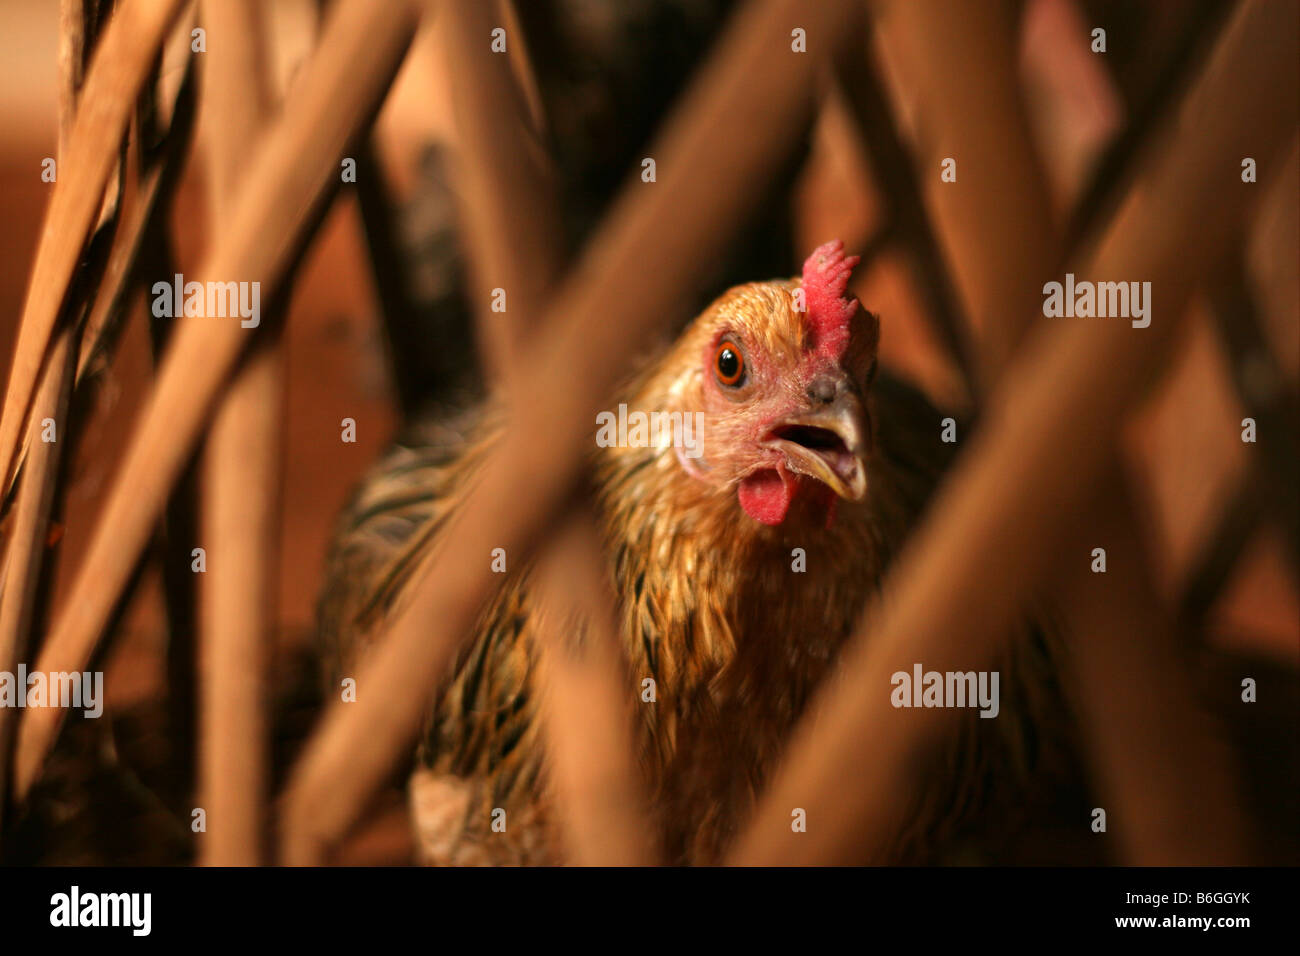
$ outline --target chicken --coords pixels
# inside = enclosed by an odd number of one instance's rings
[[[617,603],[630,694],[638,695],[637,744],[667,862],[716,863],[742,826],[812,693],[828,672],[946,464],[951,446],[940,441],[941,417],[918,393],[876,370],[879,321],[846,292],[856,260],[834,241],[813,252],[798,278],[733,287],[709,306],[663,354],[647,361],[613,400],[631,422],[638,413],[675,412],[699,426],[617,443],[593,443],[592,468],[609,577]],[[536,701],[536,605],[528,568],[511,568],[435,699],[410,792],[422,856],[430,864],[562,862]],[[403,588],[501,430],[496,413],[487,405],[453,418],[427,422],[382,462],[346,513],[336,542],[321,611],[321,629],[336,664],[345,674],[400,600]],[[917,809],[916,834],[900,834],[899,859],[914,859],[976,804],[988,775],[1010,776],[985,750],[1014,755],[1021,748],[988,747],[991,731],[969,722],[937,763],[946,783],[928,791],[929,805]],[[509,815],[505,833],[491,827],[496,809]],[[653,701],[641,699],[646,677],[654,681]]]

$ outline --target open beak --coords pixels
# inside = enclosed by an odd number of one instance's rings
[[[781,451],[791,471],[817,479],[842,498],[857,501],[865,496],[867,485],[865,458],[867,453],[868,433],[864,408],[859,398],[851,390],[843,389],[833,401],[783,420],[770,431],[764,445]]]

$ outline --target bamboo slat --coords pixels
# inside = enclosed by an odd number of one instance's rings
[[[203,531],[208,563],[200,588],[200,728],[199,799],[207,814],[207,830],[200,840],[200,861],[207,865],[254,865],[264,860],[265,805],[269,754],[266,673],[274,638],[273,610],[278,578],[278,529],[283,437],[283,358],[275,328],[268,328],[256,344],[217,408],[204,458]],[[261,5],[255,0],[205,0],[203,11],[209,42],[204,98],[208,111],[210,248],[219,245],[225,217],[233,208],[247,148],[261,137],[272,109],[267,44]]]
[[[412,741],[434,686],[493,584],[487,556],[498,546],[518,560],[526,560],[569,499],[599,411],[647,332],[672,314],[737,228],[743,212],[781,160],[791,129],[810,114],[813,80],[852,20],[849,3],[829,2],[810,7],[790,0],[768,0],[741,11],[650,155],[657,159],[658,183],[630,183],[548,309],[544,326],[550,330],[510,393],[528,398],[511,402],[508,435],[484,464],[480,480],[445,530],[445,538],[410,601],[359,676],[357,702],[333,705],[295,768],[286,797],[285,860],[315,860],[349,830],[369,798]],[[790,24],[805,27],[813,55],[791,53]],[[643,267],[648,260],[660,264],[651,275]]]
[[[55,187],[36,252],[0,420],[0,485],[8,487],[37,380],[81,252],[96,220],[105,183],[118,158],[118,146],[130,114],[166,32],[182,7],[182,0],[123,0],[107,27],[88,70],[66,157],[60,157]]]
[[[55,495],[61,453],[69,437],[67,416],[78,335],[74,327],[66,326],[57,332],[48,363],[42,371],[33,406],[28,441],[37,451],[26,458],[26,472],[17,491],[14,528],[6,550],[0,609],[0,670],[11,673],[31,652],[29,638]],[[59,162],[67,156],[77,111],[77,102],[84,76],[87,25],[84,0],[61,0],[60,9],[59,76],[58,92],[59,120]],[[6,791],[14,721],[18,715],[8,708],[0,708],[0,795]],[[54,421],[54,441],[44,441],[45,420]],[[0,821],[4,813],[4,800],[0,800]]]
[[[367,0],[343,0],[336,4],[315,56],[304,66],[280,116],[252,158],[225,230],[199,272],[201,280],[260,282],[262,301],[268,301],[299,245],[321,197],[334,186],[344,148],[370,120],[399,67],[416,27],[415,9],[405,3],[372,4]],[[62,613],[57,618],[37,666],[44,670],[80,670],[88,660],[126,581],[223,385],[251,334],[237,322],[206,319],[179,323],[149,401],[143,413]],[[29,710],[19,733],[14,790],[22,798],[35,779],[61,723],[61,713],[52,707]]]
[[[1005,377],[979,434],[887,582],[890,602],[873,610],[844,659],[844,678],[820,696],[732,860],[740,864],[833,862],[870,857],[901,818],[909,790],[908,762],[922,739],[948,715],[942,709],[896,710],[889,705],[890,674],[919,660],[936,670],[966,670],[986,660],[1067,532],[1070,515],[1088,503],[1088,492],[1107,464],[1116,425],[1156,372],[1177,331],[1196,276],[1224,252],[1248,206],[1249,192],[1233,187],[1241,155],[1271,158],[1286,145],[1297,106],[1296,89],[1288,80],[1297,53],[1287,10],[1266,1],[1242,4],[1185,107],[1198,122],[1184,127],[1146,167],[1092,260],[1073,268],[1078,275],[1151,280],[1159,316],[1142,331],[1104,320],[1074,320],[1038,330]],[[808,833],[790,832],[790,807],[807,809]]]
[[[886,46],[899,71],[898,82],[914,100],[916,122],[914,156],[934,227],[946,253],[981,350],[981,391],[989,388],[1016,348],[1043,284],[1058,264],[1056,235],[1050,217],[1049,189],[1031,136],[1018,81],[1014,4],[998,1],[955,8],[943,0],[919,0],[908,3],[879,3],[875,16],[878,45]],[[944,159],[955,160],[955,182],[941,180]]]
[[[538,99],[524,94],[536,86],[526,74],[517,83],[507,62],[490,51],[486,39],[495,23],[484,4],[451,0],[443,5],[443,25],[459,138],[459,191],[472,268],[479,276],[477,317],[488,368],[507,389],[517,377],[516,369],[528,361],[529,343],[545,331],[536,325],[562,265],[563,240],[553,170],[537,139]],[[584,865],[649,863],[654,856],[643,825],[648,805],[638,778],[629,702],[634,699],[621,659],[614,611],[594,523],[578,508],[543,558],[542,594],[549,613],[541,615],[541,694],[556,804],[566,836],[569,863]],[[507,290],[508,311],[499,313],[488,308],[494,286]],[[561,631],[568,624],[587,628],[582,643]],[[528,71],[526,59],[515,70]]]
[[[1240,773],[1224,735],[1197,703],[1183,645],[1152,583],[1149,560],[1138,532],[1139,515],[1117,473],[1102,481],[1096,499],[1106,507],[1092,507],[1066,563],[1071,570],[1059,573],[1071,640],[1069,673],[1098,804],[1107,810],[1108,831],[1115,831],[1125,865],[1146,866],[1242,865],[1249,863],[1247,830],[1241,816]],[[1092,573],[1089,558],[1091,546],[1105,545],[1107,572]]]

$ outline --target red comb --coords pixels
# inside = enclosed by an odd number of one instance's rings
[[[860,260],[859,256],[845,256],[843,242],[836,239],[817,248],[805,261],[802,272],[802,285],[807,316],[806,325],[810,335],[810,348],[816,353],[835,360],[842,358],[849,341],[851,320],[859,307],[856,298],[844,296],[852,270]]]

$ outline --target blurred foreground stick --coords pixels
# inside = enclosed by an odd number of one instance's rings
[[[578,482],[596,415],[649,331],[672,314],[738,228],[748,208],[783,158],[792,133],[809,114],[820,58],[790,52],[791,23],[805,27],[810,47],[830,51],[852,33],[853,3],[834,0],[809,6],[795,0],[768,0],[742,9],[653,150],[659,182],[629,184],[547,311],[544,336],[509,388],[507,435],[485,461],[479,480],[450,521],[410,600],[361,672],[356,703],[333,705],[294,772],[286,798],[285,858],[292,862],[317,860],[346,834],[373,793],[411,745],[440,674],[451,661],[493,584],[487,556],[492,548],[503,547],[514,561],[527,560],[560,516]]]
[[[1086,753],[1094,775],[1094,790],[1106,811],[1108,825],[1118,837],[1124,864],[1145,866],[1248,864],[1248,842],[1236,785],[1240,775],[1224,733],[1198,703],[1187,659],[1187,641],[1180,640],[1155,588],[1138,528],[1139,517],[1117,467],[1103,480],[1059,572],[1071,646],[1069,658],[1075,708],[1083,728]],[[1090,550],[1103,545],[1107,556],[1106,574],[1090,571]]]
[[[403,0],[378,4],[365,0],[340,0],[334,5],[319,46],[302,70],[278,120],[265,134],[245,173],[218,245],[210,251],[200,271],[202,280],[258,282],[264,301],[271,301],[284,272],[300,247],[321,201],[338,182],[339,160],[346,146],[371,121],[404,56],[417,24],[415,9]],[[56,620],[35,669],[46,671],[76,671],[84,669],[171,490],[197,441],[204,422],[253,332],[233,319],[178,323],[149,400],[141,416],[63,610]],[[29,790],[57,733],[64,712],[56,708],[29,708],[19,731],[14,788],[19,799]]]
[[[497,22],[490,7],[475,0],[444,0],[440,8],[457,126],[458,180],[462,223],[475,280],[479,345],[488,373],[500,387],[509,389],[527,363],[531,344],[540,337],[542,312],[563,266],[564,237],[559,215],[554,168],[540,141],[537,120],[506,59],[494,54],[483,41]],[[549,611],[538,618],[544,630],[539,645],[543,719],[567,862],[582,865],[644,864],[654,861],[645,821],[648,809],[635,757],[630,685],[621,658],[614,607],[604,568],[598,530],[584,506],[578,506],[542,559],[542,601]],[[495,313],[488,307],[493,287],[507,290],[509,311]],[[515,70],[528,71],[522,55]],[[511,49],[519,55],[523,44],[516,41]],[[586,636],[576,641],[571,629]]]
[[[944,156],[961,157],[958,182],[943,184],[931,173],[928,201],[979,336],[983,387],[994,386],[1019,348],[1049,273],[1058,263],[1057,239],[1050,222],[1046,177],[1036,160],[1014,68],[1016,36],[1014,12],[998,3],[971,9],[958,19],[941,3],[882,4],[876,28],[897,62],[901,84],[914,100],[919,118],[920,169],[937,171]],[[1128,492],[1118,469],[1104,486],[1111,494],[1095,496],[1080,527],[1087,530],[1063,549],[1062,579],[1069,594],[1087,596],[1062,605],[1066,635],[1073,640],[1072,677],[1084,713],[1090,751],[1101,768],[1159,766],[1161,780],[1201,782],[1184,793],[1201,792],[1199,807],[1215,836],[1209,843],[1187,827],[1177,791],[1153,783],[1145,789],[1106,773],[1100,783],[1113,811],[1130,822],[1124,844],[1128,862],[1226,862],[1234,858],[1241,828],[1228,787],[1227,752],[1187,691],[1186,676],[1170,642],[1160,640],[1169,633],[1146,577],[1093,576],[1086,558],[1106,527],[1105,547],[1133,567],[1145,561],[1138,533],[1099,509],[1127,502]],[[1157,713],[1116,698],[1116,683],[1103,679],[1106,663],[1123,662],[1129,681],[1161,686],[1160,702],[1169,709]],[[846,57],[844,70],[854,105],[863,104],[864,68]],[[1189,746],[1156,754],[1153,740],[1180,723]],[[1162,820],[1134,837],[1133,819]],[[961,84],[961,75],[982,75],[980,84]],[[1109,705],[1103,720],[1095,720],[1099,700]],[[1145,611],[1135,618],[1129,611],[1143,604]],[[1141,154],[1132,142],[1129,157]],[[1205,761],[1187,759],[1200,751]]]
[[[1185,104],[1190,121],[1145,168],[1093,258],[1073,269],[1079,275],[1150,280],[1158,306],[1152,326],[1139,330],[1120,320],[1076,320],[1043,327],[1033,336],[994,394],[982,428],[887,581],[888,600],[873,607],[843,659],[844,679],[825,689],[798,731],[787,758],[732,859],[743,864],[846,862],[872,858],[901,820],[910,799],[912,759],[949,716],[941,709],[894,709],[890,704],[890,675],[919,661],[936,670],[969,670],[987,661],[1068,536],[1071,517],[1089,504],[1088,492],[1109,465],[1117,425],[1156,373],[1174,339],[1196,278],[1227,250],[1253,196],[1236,175],[1242,155],[1269,164],[1286,144],[1295,122],[1298,95],[1291,77],[1297,55],[1295,33],[1287,5],[1255,0],[1242,4]],[[790,807],[804,807],[811,822],[807,833],[791,833]]]
[[[921,170],[926,202],[971,324],[970,336],[978,346],[978,381],[970,384],[975,395],[987,393],[1022,338],[1044,282],[1057,265],[1057,241],[1051,223],[1048,183],[1037,157],[1017,75],[1018,12],[1014,4],[996,0],[963,6],[958,14],[948,0],[911,0],[872,4],[875,46],[887,45],[917,116],[915,167]],[[843,68],[850,101],[861,123],[868,115],[870,77],[848,58],[863,53],[849,51]],[[938,174],[945,159],[957,159],[957,181],[944,183]]]
[[[75,280],[62,314],[63,326],[54,332],[54,342],[41,373],[27,432],[25,471],[18,486],[13,507],[13,525],[4,554],[4,568],[0,578],[0,671],[11,672],[31,654],[30,636],[53,508],[62,452],[70,432],[67,414],[73,380],[73,370],[80,330],[77,324],[88,293],[85,282]],[[61,0],[59,34],[59,113],[58,162],[66,160],[76,118],[77,103],[84,77],[89,37],[95,38],[94,19],[82,0]],[[0,822],[3,818],[14,723],[20,714],[9,708],[0,708]],[[117,214],[120,190],[108,190],[101,202],[99,221]],[[54,422],[54,441],[46,440],[45,421]],[[57,441],[60,430],[65,442]]]
[[[217,408],[204,458],[203,535],[210,562],[200,590],[200,722],[199,805],[207,810],[208,829],[201,844],[200,861],[209,865],[254,865],[263,861],[267,751],[266,669],[273,640],[272,619],[273,595],[278,578],[276,529],[282,464],[283,366],[278,315],[270,318]],[[247,149],[263,135],[271,107],[266,31],[258,0],[205,0],[202,11],[210,42],[203,96],[209,122],[209,249],[219,246],[226,217],[232,212]]]
[[[95,225],[106,182],[119,157],[118,145],[169,26],[180,12],[182,0],[122,0],[107,26],[89,68],[71,132],[66,136],[67,150],[61,150],[54,189],[37,248],[0,419],[0,491],[7,491],[39,375],[49,350],[59,312],[66,297],[85,244]]]

